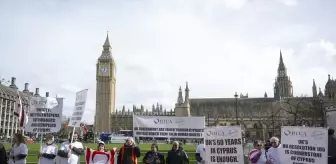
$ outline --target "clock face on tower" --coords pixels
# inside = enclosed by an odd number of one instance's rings
[[[109,64],[107,63],[101,63],[100,65],[99,63],[99,68],[98,72],[99,76],[109,76],[110,75],[110,71]]]

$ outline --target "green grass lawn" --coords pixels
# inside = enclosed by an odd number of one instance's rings
[[[38,144],[27,144],[29,150],[28,152],[27,163],[37,163],[37,154],[38,154],[40,149],[40,145]],[[195,157],[196,145],[183,145],[183,148],[187,153],[191,162],[190,164],[196,164]],[[140,161],[142,161],[142,159],[145,153],[150,150],[151,146],[151,144],[140,144],[138,145],[141,151],[141,156],[139,160]],[[159,151],[165,155],[166,158],[167,151],[171,149],[172,145],[168,144],[159,144]],[[121,144],[106,144],[107,148],[110,149],[114,147],[117,147],[118,149],[123,145]],[[96,149],[97,145],[98,144],[84,144],[84,146],[89,147],[93,149]],[[6,148],[7,152],[9,150],[10,144],[4,144]],[[84,161],[84,155],[82,155],[81,158],[82,163],[86,163]],[[60,144],[57,145],[60,146]]]

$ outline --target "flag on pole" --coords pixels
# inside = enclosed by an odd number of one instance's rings
[[[19,122],[19,127],[24,127],[25,124],[27,124],[28,119],[22,104],[22,100],[20,95],[19,92],[17,92],[18,96],[17,103],[16,101],[17,106],[14,111],[14,116],[16,116],[18,118]]]

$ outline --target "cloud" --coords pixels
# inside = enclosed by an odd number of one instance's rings
[[[329,15],[335,15],[334,10],[323,12],[331,1],[327,0],[319,3],[307,2],[303,5],[295,1],[262,1],[236,0],[217,0],[211,1],[191,0],[182,2],[177,0],[165,1],[102,1],[98,3],[71,0],[73,1],[61,1],[3,2],[0,6],[0,15],[3,25],[0,31],[0,63],[1,77],[8,79],[12,76],[17,77],[17,84],[22,90],[25,82],[29,82],[31,92],[40,87],[40,95],[49,92],[52,96],[56,95],[64,97],[64,115],[70,115],[73,109],[76,92],[89,88],[87,110],[84,115],[86,121],[92,123],[94,118],[96,89],[96,65],[108,29],[112,48],[112,53],[117,65],[117,83],[116,108],[120,109],[124,105],[131,109],[133,104],[151,109],[152,104],[160,103],[169,110],[174,107],[179,86],[185,87],[185,82],[189,81],[190,96],[194,98],[215,97],[232,97],[235,92],[249,93],[249,97],[262,97],[265,91],[271,96],[273,92],[273,83],[277,73],[280,48],[282,51],[286,67],[293,83],[295,95],[311,94],[312,78],[316,80],[317,85],[323,87],[328,73],[335,74],[335,34]],[[311,20],[311,16],[322,19]],[[314,16],[310,7],[314,7]]]
[[[288,6],[297,6],[299,2],[299,0],[279,0],[279,1]]]
[[[216,2],[223,3],[226,7],[234,9],[239,9],[243,7],[248,1],[249,0],[220,0],[222,1],[218,1]]]

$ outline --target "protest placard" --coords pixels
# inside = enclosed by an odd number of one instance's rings
[[[242,131],[240,126],[218,126],[216,127],[210,127],[205,129],[204,132],[204,141],[206,153],[206,160],[208,164],[244,164],[244,160],[242,142],[243,142],[242,137]]]
[[[280,150],[281,163],[292,164],[328,164],[328,134],[326,128],[318,127],[309,127],[289,126],[285,126],[281,128],[281,139],[282,147]]]
[[[69,122],[68,126],[76,127],[80,127],[83,115],[85,110],[85,106],[86,102],[88,89],[86,89],[81,91],[80,91],[76,93],[75,107]]]
[[[26,126],[25,127],[25,131],[27,132],[38,133],[52,133],[57,132],[61,129],[63,105],[63,100],[62,98],[40,97],[31,97],[30,102],[30,109],[28,115],[28,122]]]

